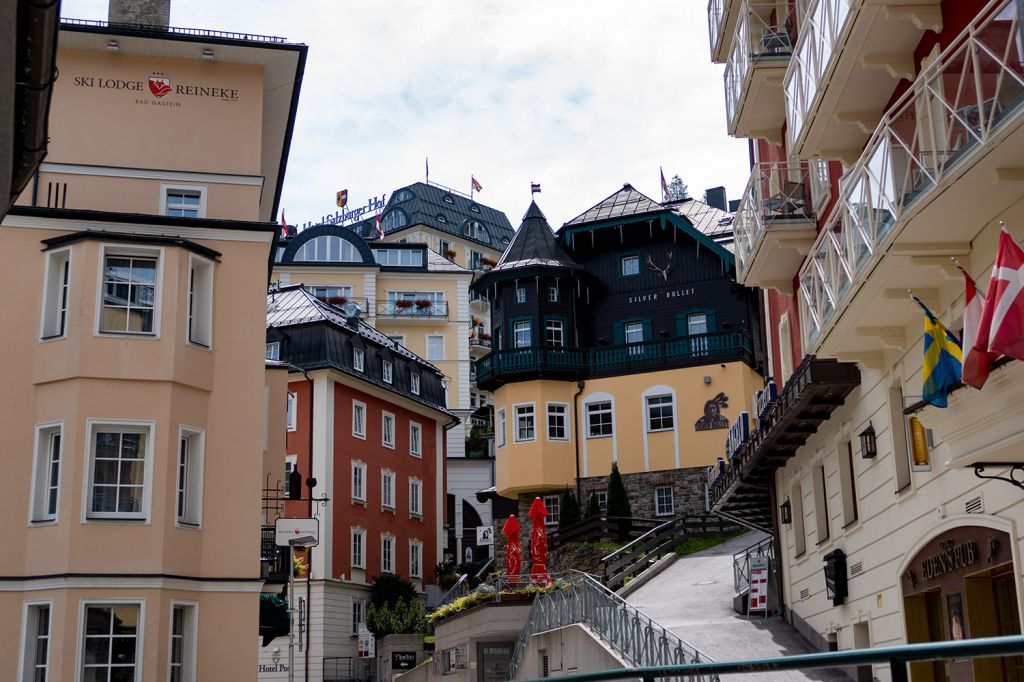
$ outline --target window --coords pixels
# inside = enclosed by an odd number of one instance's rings
[[[445,194],[442,198],[442,199],[445,203],[454,204],[454,198],[449,194]]]
[[[357,401],[353,401],[352,432],[355,437],[365,439],[365,426],[366,428],[365,417],[366,407],[364,403]]]
[[[812,487],[814,499],[817,536],[816,542],[820,545],[830,538],[830,532],[825,471],[824,466],[819,464],[812,468]]]
[[[297,428],[297,394],[293,392],[289,391],[286,398],[286,415],[287,431],[295,431]]]
[[[661,395],[659,396],[649,396],[646,400],[647,405],[648,427],[648,431],[656,431],[671,430],[674,428],[673,399],[672,395]]]
[[[906,430],[906,419],[903,413],[904,403],[902,389],[898,386],[894,386],[889,389],[889,401],[890,423],[895,471],[896,491],[900,492],[911,485],[911,476],[910,455]]]
[[[182,428],[180,435],[176,482],[176,519],[178,524],[197,527],[201,522],[204,442],[204,434],[200,431]]]
[[[272,342],[266,344],[265,359],[271,361],[280,361],[280,342]]]
[[[410,422],[409,427],[409,450],[411,455],[418,457],[422,457],[422,429],[421,425],[414,422]]]
[[[526,291],[525,287],[516,287],[516,303],[525,303],[527,299],[526,295]]]
[[[382,414],[382,444],[387,447],[394,448],[395,444],[394,416],[392,413],[384,412]]]
[[[155,334],[156,281],[157,277],[157,258],[115,255],[105,257],[104,262],[102,311],[99,331],[109,333]]]
[[[49,667],[50,613],[51,607],[50,603],[36,603],[26,605],[23,637],[24,651],[22,655],[23,667],[20,679],[26,682],[46,682],[49,678]]]
[[[601,513],[603,514],[607,512],[607,491],[597,491],[596,494],[598,502],[598,506]]]
[[[514,323],[514,347],[519,348],[527,348],[532,345],[531,330],[531,321],[518,321]]]
[[[478,214],[481,213],[479,206],[475,204],[471,204],[469,208],[470,211]]]
[[[422,543],[416,539],[409,542],[409,555],[410,559],[409,570],[409,576],[412,578],[422,578]]]
[[[497,428],[495,436],[496,436],[496,447],[504,447],[506,443],[506,413],[504,408],[497,410]]]
[[[283,493],[286,498],[289,494],[289,475],[296,469],[297,463],[297,455],[286,455],[283,488]]]
[[[659,486],[655,487],[655,510],[656,516],[670,516],[674,514],[674,495],[673,486]]]
[[[502,333],[502,327],[499,325],[495,325],[493,333],[493,340],[496,346],[496,350],[502,350],[504,345]]]
[[[367,468],[366,464],[355,460],[352,464],[352,483],[351,496],[353,500],[365,502],[366,498],[365,481]]]
[[[293,261],[300,262],[342,262],[363,263],[363,258],[353,243],[338,236],[325,235],[316,237],[308,241],[299,248],[293,257]]]
[[[422,267],[424,263],[424,253],[421,249],[401,248],[392,248],[388,249],[382,248],[372,250],[374,254],[377,263],[384,266],[405,267]]]
[[[483,254],[477,251],[469,250],[468,268],[472,270],[477,270],[481,269],[482,265],[481,259]]]
[[[169,656],[169,682],[190,682],[195,680],[195,662],[194,649],[196,638],[196,606],[191,604],[172,603],[172,614]]]
[[[401,203],[409,200],[414,198],[414,194],[408,189],[402,189],[397,192],[393,195],[392,199],[394,203]]]
[[[395,508],[395,473],[389,470],[382,470],[382,482],[381,486],[382,496],[382,507],[393,509]]]
[[[548,287],[548,302],[559,302],[559,289],[558,284]]]
[[[418,516],[422,515],[422,482],[416,478],[409,478],[409,513]]]
[[[382,360],[382,377],[384,382],[389,384],[393,383],[393,362],[386,360]]]
[[[558,524],[560,516],[560,497],[557,495],[547,495],[542,498],[543,503],[547,510],[548,514],[545,520],[545,525],[549,526]]]
[[[445,358],[445,340],[443,335],[427,335],[427,359],[430,361],[443,361]]]
[[[400,210],[394,210],[384,215],[382,222],[382,229],[385,233],[405,226],[409,222],[404,212]]]
[[[567,419],[568,405],[561,403],[547,403],[547,436],[549,440],[568,440]]]
[[[88,509],[87,516],[91,518],[146,518],[148,505],[147,476],[149,429],[114,425],[93,426],[91,443],[92,451],[89,473]]]
[[[381,572],[394,573],[394,551],[395,537],[390,534],[382,534],[381,539]]]
[[[420,382],[421,378],[419,373],[411,372],[410,375],[410,392],[414,395],[420,395]]]
[[[643,322],[631,322],[624,325],[624,335],[625,343],[630,344],[642,343],[644,340]]]
[[[364,612],[364,601],[359,599],[352,599],[352,635],[359,635],[360,627],[365,623]]]
[[[707,313],[692,313],[687,315],[687,325],[688,335],[695,338],[690,339],[691,350],[694,354],[701,355],[706,354],[708,350],[708,343],[707,334],[709,330],[708,317]]]
[[[440,214],[440,213],[436,215],[436,219],[438,223],[445,224],[448,222],[446,217],[442,214]]]
[[[163,190],[164,205],[162,210],[163,215],[180,217],[199,218],[205,217],[206,207],[205,187],[176,187],[164,185]]]
[[[838,445],[837,454],[842,499],[843,523],[844,528],[851,525],[858,520],[858,515],[856,485],[856,473],[854,465],[853,443],[848,439]]]
[[[353,370],[360,372],[364,372],[365,362],[364,364],[365,357],[364,350],[357,348],[353,348]]]
[[[640,270],[639,267],[639,257],[635,255],[622,257],[621,262],[621,273],[623,277],[639,275]]]
[[[32,499],[31,522],[55,521],[57,517],[62,448],[62,424],[52,424],[36,427],[36,438]]]
[[[213,276],[213,263],[209,260],[190,255],[189,264],[187,323],[187,340],[191,343],[207,348],[211,347],[212,341]]]
[[[484,243],[490,243],[490,234],[480,221],[470,220],[465,223],[463,230],[464,236],[471,238]]]
[[[793,371],[791,332],[790,322],[788,313],[784,313],[780,320],[778,328],[780,366],[781,376],[777,382],[779,386],[784,385]]]
[[[806,551],[805,518],[804,520],[802,488],[798,482],[792,487],[790,500],[792,509],[792,526],[794,537],[794,556],[797,557],[804,555]]]
[[[70,268],[70,249],[64,249],[59,251],[49,252],[46,258],[46,267],[44,285],[41,338],[45,339],[61,337],[66,333],[66,325],[68,309],[69,280]]]
[[[518,405],[514,406],[516,422],[515,442],[527,442],[535,440],[535,408],[532,403],[527,405]]]
[[[560,320],[546,320],[545,325],[545,344],[549,346],[561,347],[564,346],[564,322]]]
[[[328,299],[336,297],[343,297],[349,300],[353,299],[353,290],[352,286],[314,286],[306,288],[316,297],[322,299]]]
[[[612,403],[609,401],[602,401],[587,404],[587,420],[588,438],[611,436],[613,433],[613,424]]]
[[[446,253],[453,250],[451,245],[448,241],[441,239],[439,242],[439,253],[446,257],[448,257]]]
[[[356,568],[365,569],[365,545],[366,531],[358,527],[351,528],[351,567]]]
[[[83,665],[81,680],[88,682],[114,680],[133,681],[139,679],[137,665],[141,665],[141,651],[138,647],[138,640],[141,634],[141,604],[120,604],[112,605],[86,604],[84,616],[84,637],[79,658]]]

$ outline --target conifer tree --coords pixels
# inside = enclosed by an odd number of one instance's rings
[[[586,514],[586,518],[596,517],[600,515],[600,507],[597,494],[598,493],[592,492],[589,498],[587,510]]]
[[[607,493],[607,515],[613,517],[631,517],[631,509],[626,490],[616,463],[613,463],[609,479]]]
[[[581,510],[576,497],[571,488],[566,488],[560,498],[560,509],[558,526],[561,529],[577,523],[581,520]]]

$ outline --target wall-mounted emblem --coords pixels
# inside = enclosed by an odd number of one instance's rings
[[[651,269],[661,275],[666,283],[667,282],[672,268],[673,251],[669,251],[667,254],[667,261],[665,267],[660,267],[656,265],[649,254],[646,258],[646,263]]]
[[[150,91],[155,97],[162,98],[171,92],[171,82],[170,78],[162,74],[157,73],[149,75],[148,82]]]
[[[336,202],[337,206],[342,208],[347,205],[348,197],[348,190],[344,189],[337,192],[336,197]]]
[[[722,415],[722,409],[728,407],[728,398],[722,391],[713,398],[705,403],[703,416],[695,422],[695,430],[700,431],[719,429],[728,429],[730,426],[728,419]]]

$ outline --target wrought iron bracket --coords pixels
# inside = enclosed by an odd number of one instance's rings
[[[1024,491],[1024,462],[976,462],[972,464],[976,478],[999,480],[1011,484]],[[1009,472],[1005,476],[997,475],[987,475],[983,472],[988,468],[1009,468]]]

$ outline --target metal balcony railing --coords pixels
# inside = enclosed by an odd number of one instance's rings
[[[469,339],[469,344],[471,348],[491,348],[492,343],[490,338],[485,339],[475,336]]]
[[[275,582],[288,582],[288,549],[276,546],[275,530],[274,526],[264,526],[261,530],[261,578],[266,581]]]
[[[248,33],[229,32],[209,29],[181,27],[173,27],[136,23],[109,22],[105,21],[68,18],[61,18],[61,27],[111,28],[115,28],[120,32],[159,35],[171,34],[207,38],[227,39],[250,42],[285,43],[286,39],[282,37]]]
[[[378,317],[419,318],[446,318],[448,314],[448,306],[447,301],[422,303],[417,301],[397,301],[377,304],[376,313]]]
[[[708,9],[708,17],[709,37],[712,60],[714,61],[716,53],[716,49],[722,36],[724,28],[723,24],[724,14],[724,0],[709,0]]]
[[[727,64],[724,76],[727,115],[730,131],[735,128],[739,111],[739,106],[752,69],[760,63],[771,62],[778,66],[780,59],[784,64],[792,53],[795,33],[792,20],[778,13],[778,5],[744,2],[740,8],[736,37]]]
[[[916,78],[910,89],[886,112],[856,164],[842,177],[837,203],[799,273],[801,323],[806,351],[813,353],[824,332],[834,321],[835,314],[878,262],[902,227],[901,220],[927,203],[943,180],[985,151],[999,130],[1020,118],[1024,103],[1024,54],[1020,40],[1020,28],[1016,0],[992,0],[958,38]]]
[[[734,223],[737,262],[741,280],[765,231],[773,222],[798,220],[814,222],[829,201],[829,182],[827,161],[813,160],[806,162],[768,162],[755,165],[741,199]]]

